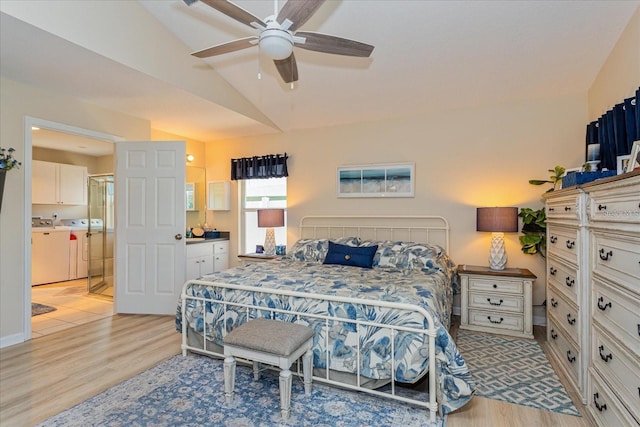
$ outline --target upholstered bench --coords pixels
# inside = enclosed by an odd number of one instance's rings
[[[224,337],[224,381],[225,395],[227,403],[232,402],[235,380],[236,356],[253,362],[254,380],[259,380],[259,363],[280,367],[281,371],[279,375],[279,382],[281,411],[283,419],[288,419],[290,412],[291,390],[292,381],[290,367],[296,361],[303,355],[303,371],[305,394],[311,394],[312,379],[312,349],[314,331],[308,327],[298,324],[266,319],[253,319],[233,330]]]

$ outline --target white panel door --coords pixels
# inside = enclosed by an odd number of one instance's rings
[[[185,277],[185,242],[182,238],[185,225],[185,166],[186,144],[180,141],[160,142],[121,142],[116,144],[116,172],[115,177],[116,211],[116,232],[115,273],[116,277],[115,308],[116,313],[174,314]]]

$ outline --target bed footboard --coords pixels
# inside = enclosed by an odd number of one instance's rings
[[[331,378],[330,369],[326,369],[323,376],[314,375],[312,380],[396,400],[426,408],[430,413],[430,420],[434,421],[438,410],[435,339],[438,333],[432,315],[423,308],[416,305],[332,295],[324,295],[280,289],[265,288],[198,280],[190,280],[184,284],[181,296],[182,351],[184,356],[190,351],[223,358],[223,354],[209,350],[204,338],[202,347],[190,345],[187,339],[188,320],[186,315],[187,307],[201,304],[206,307],[206,311],[223,310],[225,320],[227,311],[242,312],[244,320],[257,317],[280,318],[284,317],[296,322],[318,325],[324,329],[325,348],[327,364],[330,358],[329,333],[330,326],[338,322],[345,323],[355,328],[357,336],[356,369],[353,374],[357,377],[354,385]],[[417,399],[398,394],[396,382],[395,338],[397,334],[413,334],[428,342],[429,400]],[[384,391],[371,389],[361,386],[364,382],[360,367],[360,339],[362,332],[372,327],[388,331],[389,360],[385,363],[390,364],[390,386]],[[390,309],[417,314],[423,321],[417,322],[415,327],[404,325],[396,325],[375,320],[353,318],[339,312],[323,314],[305,312],[301,307],[316,302],[325,302],[351,304],[365,307]],[[229,298],[238,291],[247,292],[254,294],[269,295],[285,300],[289,303],[279,306],[267,306],[253,303],[260,298],[250,298],[251,301]],[[189,291],[194,285],[203,285],[213,290],[218,297],[193,296]],[[205,321],[203,325],[204,331],[203,336],[207,337],[207,328],[211,328]],[[227,327],[222,327],[222,335],[227,334]]]

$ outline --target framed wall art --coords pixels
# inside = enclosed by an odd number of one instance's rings
[[[404,163],[402,164],[384,164],[337,167],[337,197],[343,197],[359,198],[366,197],[414,197],[414,183],[415,163]]]

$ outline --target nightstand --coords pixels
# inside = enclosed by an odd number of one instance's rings
[[[459,265],[458,270],[461,280],[461,323],[460,328],[470,330],[528,338],[533,338],[532,313],[532,288],[533,282],[537,277],[527,269],[514,268],[497,271],[487,267],[464,265]]]
[[[241,264],[245,265],[244,264],[260,262],[264,262],[269,261],[281,257],[280,255],[268,255],[260,253],[249,253],[247,254],[243,254],[237,256]]]

